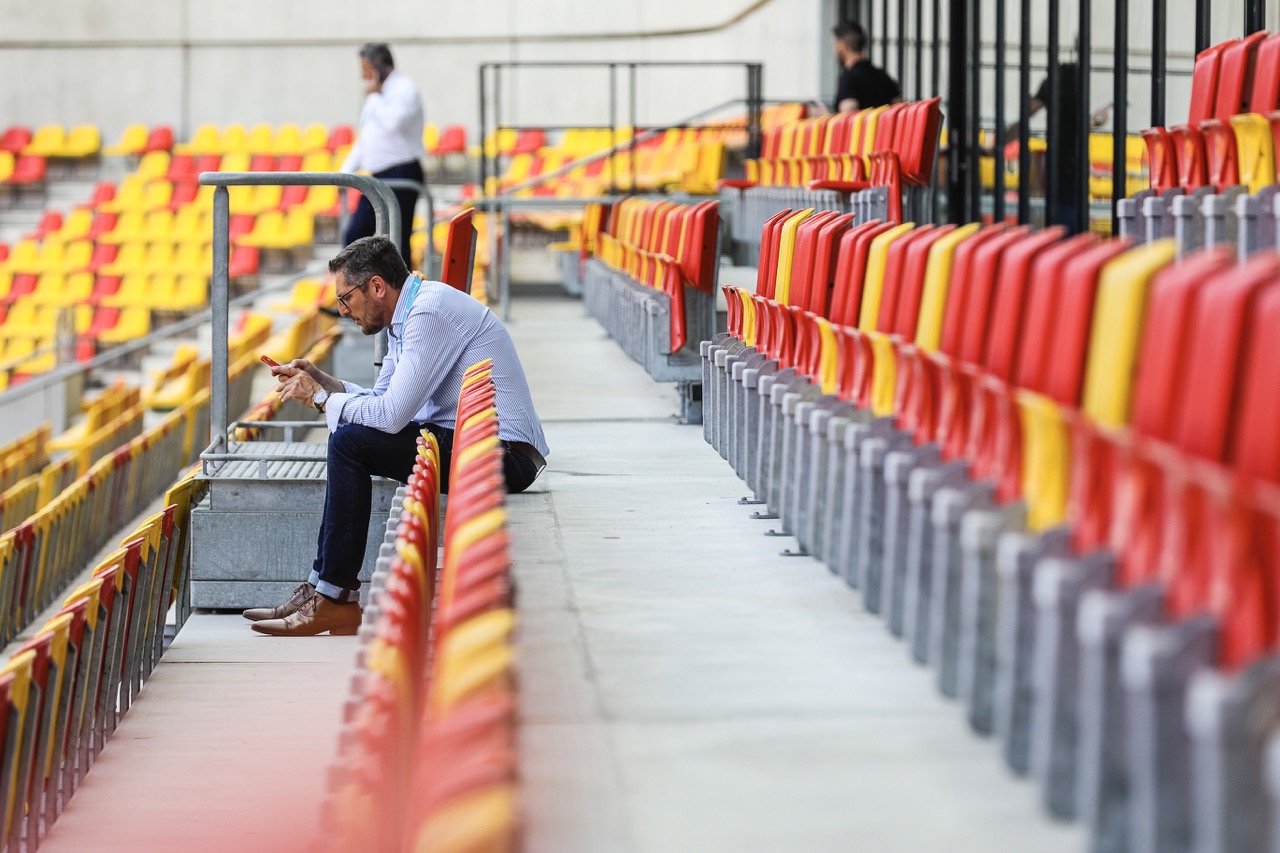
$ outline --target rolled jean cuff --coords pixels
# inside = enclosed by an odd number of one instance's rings
[[[359,591],[346,589],[320,579],[318,572],[313,570],[308,581],[316,589],[317,593],[337,602],[343,602],[358,601]]]

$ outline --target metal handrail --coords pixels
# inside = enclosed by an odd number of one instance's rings
[[[139,350],[146,349],[158,342],[197,327],[211,318],[211,308],[206,308],[200,312],[151,332],[146,335],[118,345],[83,362],[63,363],[19,385],[9,387],[0,395],[7,399],[16,399],[28,394],[33,394],[61,381],[66,377],[78,373],[88,373],[95,369],[111,364]],[[251,304],[263,295],[292,287],[297,281],[312,273],[307,269],[272,285],[258,288],[229,301],[229,307],[238,307]],[[15,360],[18,364],[49,351],[55,347],[46,347]]]
[[[215,186],[213,205],[213,272],[210,298],[212,314],[212,389],[210,407],[210,443],[205,453],[216,452],[226,447],[228,422],[229,316],[229,268],[230,250],[229,227],[230,217],[228,188],[232,186],[333,186],[352,187],[363,193],[370,201],[375,213],[375,234],[389,237],[399,249],[400,211],[394,195],[384,182],[368,176],[334,172],[202,172],[199,177],[199,184]]]

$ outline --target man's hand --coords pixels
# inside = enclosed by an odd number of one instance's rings
[[[368,95],[381,92],[382,85],[382,81],[377,73],[364,77],[366,93]]]
[[[307,406],[313,406],[313,396],[321,389],[321,385],[304,370],[294,370],[291,375],[284,375],[283,371],[293,369],[291,365],[273,369],[273,373],[280,371],[277,375],[280,381],[275,390],[283,400],[296,400]]]
[[[326,373],[306,359],[294,359],[280,369],[281,375],[290,375],[297,372],[302,372],[309,376],[318,386],[332,393],[339,393],[345,390],[343,383],[336,378]],[[282,374],[286,369],[292,372],[288,374]]]

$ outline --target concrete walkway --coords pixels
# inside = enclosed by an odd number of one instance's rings
[[[1048,853],[1086,849],[1082,832],[1042,816],[1032,786],[1006,773],[992,744],[969,734],[958,708],[935,693],[931,672],[909,663],[907,652],[848,588],[814,560],[777,556],[791,542],[761,536],[767,525],[735,502],[745,488],[704,439],[700,428],[674,424],[668,416],[679,409],[671,386],[656,386],[574,303],[549,300],[518,305],[513,326],[554,453],[539,492],[512,499],[520,615],[521,744],[529,853],[625,851],[902,851],[906,853]]]
[[[316,827],[327,770],[336,749],[342,703],[349,690],[357,641],[356,637],[271,638],[253,633],[242,616],[197,613],[185,625],[40,849],[52,853],[207,853],[230,850],[254,853],[305,850]]]
[[[510,500],[520,615],[521,757],[528,853],[604,853],[612,851],[844,851],[980,853],[1082,851],[1083,834],[1042,817],[1031,786],[1006,774],[992,745],[970,735],[957,708],[933,691],[931,673],[918,667],[853,593],[816,561],[776,556],[789,542],[761,536],[765,526],[735,502],[744,487],[694,428],[673,423],[677,402],[672,386],[656,386],[570,299],[542,298],[517,302],[512,328],[553,450],[550,468],[532,492]],[[353,660],[354,637],[283,641],[257,637],[238,616],[197,615],[182,632],[48,839],[49,851],[299,850],[315,821]]]

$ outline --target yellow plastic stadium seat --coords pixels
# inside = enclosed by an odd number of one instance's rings
[[[102,297],[101,304],[107,307],[149,306],[151,302],[150,276],[138,267],[122,276],[121,283],[116,293]]]
[[[797,229],[800,224],[814,214],[814,208],[809,208],[790,215],[782,225],[779,252],[776,267],[775,299],[780,303],[789,305],[789,288],[793,263]]]
[[[212,268],[212,249],[210,245],[193,242],[182,242],[176,252],[173,261],[173,270],[180,275],[209,275]]]
[[[212,124],[202,124],[196,130],[189,143],[180,143],[174,146],[174,152],[178,154],[223,154],[223,149],[220,132],[217,126]]]
[[[112,276],[124,276],[141,271],[145,262],[146,254],[146,244],[140,239],[135,239],[122,244],[115,260],[99,269],[101,274]]]
[[[154,181],[147,184],[143,192],[141,205],[143,209],[150,211],[161,209],[167,210],[172,199],[173,185],[166,181]]]
[[[302,132],[302,151],[308,153],[322,151],[327,153],[328,129],[324,124],[313,123],[306,126]]]
[[[925,282],[921,300],[921,306],[916,335],[916,344],[921,350],[933,352],[939,348],[944,313],[948,294],[955,251],[961,242],[976,232],[979,226],[976,222],[958,228],[938,239],[930,249],[925,270]]]
[[[502,784],[478,789],[448,801],[429,813],[416,829],[411,848],[412,853],[513,853],[518,826],[518,800],[512,785]]]
[[[207,274],[184,274],[178,278],[173,295],[173,306],[175,310],[185,311],[201,309],[208,306],[209,279]]]
[[[321,172],[332,171],[332,160],[331,156],[327,150],[312,150],[303,155],[300,171]]]
[[[14,170],[14,155],[8,151],[0,151],[0,183],[7,182],[12,175]]]
[[[1021,390],[1017,395],[1022,432],[1022,480],[1023,498],[1027,506],[1027,525],[1030,530],[1039,531],[1061,523],[1066,516],[1070,448],[1069,433],[1061,408],[1052,398]]]
[[[69,158],[85,158],[97,155],[101,152],[102,146],[101,133],[96,125],[82,124],[73,127],[67,136],[67,140],[62,155]]]
[[[81,207],[70,211],[64,220],[62,228],[46,237],[47,241],[69,242],[81,240],[87,236],[92,226],[93,211],[87,208]]]
[[[60,156],[66,142],[66,129],[61,125],[44,125],[37,128],[30,141],[22,150],[22,154],[49,157]]]
[[[1236,138],[1239,181],[1252,194],[1276,181],[1276,161],[1275,142],[1268,119],[1256,113],[1231,115],[1230,120]]]
[[[122,343],[142,337],[149,333],[151,329],[150,309],[138,306],[123,308],[116,326],[100,334],[98,338],[100,342],[111,344]]]
[[[426,123],[424,126],[423,139],[424,148],[430,153],[438,146],[440,137],[439,127],[433,123]]]
[[[1086,368],[1082,409],[1087,416],[1102,426],[1120,428],[1128,422],[1128,406],[1148,286],[1155,273],[1175,257],[1176,243],[1167,238],[1144,245],[1122,254],[1103,267],[1099,277]]]
[[[142,208],[144,194],[147,184],[144,179],[133,175],[125,177],[118,185],[115,196],[110,200],[102,203],[98,206],[101,211],[121,213]]]
[[[873,239],[869,248],[863,295],[857,327],[864,332],[875,331],[884,285],[884,278],[888,252],[892,243],[914,228],[914,223],[904,223],[888,230]]]
[[[148,126],[135,123],[127,126],[122,133],[120,140],[115,144],[106,148],[103,153],[109,156],[122,156],[137,155],[145,149],[149,133]]]
[[[175,238],[174,229],[174,214],[167,208],[150,209],[144,217],[141,235],[143,239],[150,241],[170,241]]]
[[[221,136],[222,149],[224,153],[241,153],[247,155],[258,152],[249,151],[249,135],[244,125],[240,123],[230,123],[223,128]],[[224,167],[223,171],[229,171]]]
[[[10,725],[16,727],[14,742],[21,743],[25,738],[26,729],[36,721],[30,720],[32,675],[36,654],[32,649],[14,653],[0,669],[0,673],[11,674],[15,677],[10,687],[9,699],[11,719]],[[9,838],[16,815],[17,795],[20,788],[20,761],[15,759],[8,770],[9,778],[6,785],[7,793],[4,808],[3,838]]]
[[[284,123],[276,131],[273,150],[276,155],[300,155],[306,150],[303,144],[302,132],[296,123]]]
[[[174,240],[184,243],[203,243],[211,241],[211,215],[197,205],[191,204],[182,206],[173,217],[171,233]]]
[[[147,152],[141,157],[138,166],[133,175],[124,179],[128,181],[133,177],[145,182],[165,179],[169,170],[171,159],[169,152],[161,150]]]
[[[270,125],[259,123],[249,129],[244,146],[252,154],[272,154],[275,150],[274,130]],[[232,127],[228,126],[228,134]],[[228,143],[227,147],[232,148]]]

